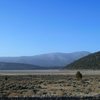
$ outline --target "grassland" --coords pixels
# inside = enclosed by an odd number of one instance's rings
[[[47,74],[47,72],[43,73],[43,71],[41,72],[44,74],[38,73],[30,73],[30,75],[23,73],[18,75],[18,73],[13,73],[15,74],[9,73],[4,73],[2,72],[0,76],[0,96],[17,97],[26,97],[43,96],[93,96],[100,95],[100,75],[99,70],[97,74],[95,71],[93,76],[93,72],[86,71],[89,73],[85,73],[84,71],[80,71],[83,73],[83,79],[80,81],[77,80],[75,76],[76,71],[67,71],[70,73],[63,73],[66,71],[57,72],[55,70],[55,73],[53,72]],[[72,73],[73,72],[75,73]]]

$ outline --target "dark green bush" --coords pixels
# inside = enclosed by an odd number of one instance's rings
[[[77,81],[78,80],[82,80],[82,74],[78,71],[76,74]]]

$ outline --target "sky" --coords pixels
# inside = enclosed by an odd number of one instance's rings
[[[29,56],[46,53],[58,52],[62,52],[66,53],[69,52],[84,51],[95,52],[100,50],[100,0],[0,0],[0,56]]]

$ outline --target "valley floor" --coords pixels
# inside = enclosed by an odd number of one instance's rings
[[[83,75],[83,79],[80,81],[77,80],[74,74],[77,72],[75,70],[74,73],[71,74],[65,73],[58,74],[58,72],[55,74],[50,73],[49,75],[45,74],[45,75],[40,73],[36,74],[36,75],[32,73],[33,74],[27,75],[19,75],[6,73],[6,75],[2,75],[5,73],[1,73],[0,78],[0,96],[17,97],[15,96],[23,97],[40,96],[93,96],[100,95],[100,73],[96,73],[93,75],[89,73],[88,74],[84,73],[81,71]],[[66,72],[65,70],[64,72]]]
[[[77,71],[79,71],[84,75],[100,75],[100,70],[67,70],[63,69],[65,70],[0,70],[0,75],[75,75]]]

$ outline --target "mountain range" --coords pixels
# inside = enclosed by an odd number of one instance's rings
[[[64,53],[52,53],[37,55],[33,56],[29,56],[13,57],[0,57],[0,69],[11,69],[9,70],[13,69],[17,69],[15,70],[20,69],[37,69],[35,68],[39,69],[50,68],[48,69],[53,68],[63,68],[64,66],[74,62],[75,61],[90,54],[89,52],[85,51],[80,51],[80,52]]]
[[[68,65],[66,65],[65,69],[90,69],[95,70],[96,69],[100,69],[100,50],[99,52],[91,53],[91,54],[80,59]]]
[[[33,70],[38,68],[39,69],[44,69],[42,67],[34,65],[27,64],[19,63],[12,63],[8,62],[10,63],[4,62],[0,62],[0,70]]]

